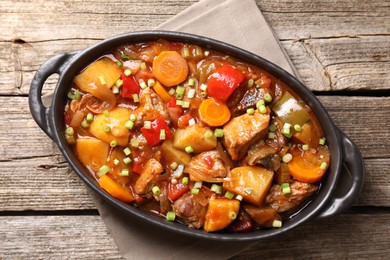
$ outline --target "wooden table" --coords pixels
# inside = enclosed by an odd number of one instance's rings
[[[87,0],[61,0],[57,1],[37,0],[24,1],[0,0],[0,211],[0,258],[65,258],[116,259],[121,257],[115,244],[103,223],[84,185],[70,168],[53,142],[40,130],[31,117],[28,106],[28,93],[31,80],[35,72],[42,63],[54,55],[82,49],[112,35],[135,30],[151,29],[193,4],[197,0],[125,0],[119,1]],[[327,220],[307,223],[280,237],[259,244],[237,255],[234,259],[259,258],[343,258],[389,258],[390,250],[390,13],[390,0],[369,1],[361,0],[301,0],[294,1],[276,0],[272,1],[258,0],[257,4],[274,30],[298,70],[305,84],[315,92],[328,110],[336,125],[344,131],[359,147],[364,157],[367,171],[366,183],[362,193],[348,212]],[[45,93],[52,91],[56,82],[56,77],[52,76],[45,86]]]

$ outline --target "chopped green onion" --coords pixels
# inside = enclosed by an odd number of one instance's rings
[[[253,108],[248,108],[246,112],[248,113],[246,114],[253,115],[255,113],[255,109]]]
[[[102,85],[105,85],[106,83],[106,82],[103,76],[99,76],[99,80]]]
[[[118,94],[119,92],[119,88],[118,87],[114,85],[112,88],[112,92],[115,94]]]
[[[184,165],[180,164],[179,164],[177,168],[173,173],[173,177],[174,176],[177,178],[181,177],[183,173],[184,169]]]
[[[121,162],[117,159],[114,159],[113,161],[114,165],[118,166],[120,163]]]
[[[276,125],[273,124],[269,126],[269,131],[274,132],[276,129],[277,128]]]
[[[141,89],[144,89],[148,87],[144,80],[142,79],[139,80],[139,85]]]
[[[178,163],[176,162],[172,162],[169,166],[172,170],[176,170],[178,166]]]
[[[185,146],[185,151],[188,153],[192,153],[194,151],[192,147],[191,146],[187,146],[186,148]]]
[[[234,197],[234,193],[233,193],[229,191],[227,191],[224,196],[229,199],[232,199]]]
[[[66,139],[67,143],[71,144],[75,144],[76,142],[76,140],[74,136],[72,136],[66,135]]]
[[[273,220],[272,225],[273,227],[278,228],[282,227],[282,222],[279,220]]]
[[[185,88],[179,85],[176,87],[176,94],[184,95],[185,91]]]
[[[128,60],[130,58],[126,53],[122,53],[121,58],[122,56],[122,59]]]
[[[173,184],[177,184],[178,182],[176,178],[172,178],[174,179],[171,179],[171,183]]]
[[[188,125],[191,126],[196,124],[196,122],[194,118],[192,118],[188,121]]]
[[[131,114],[130,116],[130,120],[134,122],[136,121],[136,115],[135,114]]]
[[[206,98],[207,96],[207,91],[202,91],[200,95],[201,95],[202,98]]]
[[[265,105],[261,105],[259,108],[259,110],[262,114],[266,114],[267,113],[267,109]]]
[[[102,165],[97,173],[98,176],[100,177],[109,172],[111,168],[107,165],[103,165],[103,167]]]
[[[90,123],[94,120],[94,117],[92,113],[88,113],[86,117],[87,122]]]
[[[133,97],[133,101],[137,103],[140,101],[138,94],[133,94],[132,97]]]
[[[211,130],[207,130],[204,134],[205,139],[206,138],[210,138],[213,134]]]
[[[110,117],[109,116],[109,111],[108,110],[104,110],[103,113],[106,118]]]
[[[302,130],[302,128],[299,124],[295,124],[294,126],[294,130],[297,132],[301,132]]]
[[[264,100],[267,102],[271,102],[272,100],[272,96],[268,93],[267,92],[264,96]]]
[[[73,127],[67,127],[65,131],[65,133],[69,136],[73,136],[74,135],[74,131]]]
[[[130,163],[131,161],[132,160],[128,157],[125,157],[123,160],[123,161],[126,165]]]
[[[257,100],[256,107],[259,111],[261,106],[265,106],[265,104],[264,100],[259,100],[258,102]]]
[[[236,196],[236,199],[240,201],[244,200],[243,199],[243,196],[239,194],[239,195]]]
[[[80,92],[78,91],[80,90],[75,90],[73,93],[69,92],[67,96],[69,99],[75,100],[79,100],[81,96]]]
[[[168,92],[171,96],[175,94],[175,89],[174,88],[170,88],[170,90]]]
[[[229,213],[229,218],[232,220],[236,219],[237,215],[235,212],[231,211]]]
[[[119,175],[122,176],[129,176],[129,170],[127,169],[123,169],[120,173]]]
[[[160,140],[165,140],[166,136],[166,133],[164,129],[161,129],[160,131],[160,135],[159,136]]]
[[[275,139],[275,134],[272,132],[268,132],[268,138],[271,139]]]
[[[134,122],[130,120],[125,123],[125,127],[130,130],[134,127]]]
[[[284,194],[290,194],[291,193],[291,189],[288,185],[288,187],[282,188],[283,195]]]
[[[218,194],[221,194],[222,192],[222,187],[219,185],[214,183],[213,185],[212,183],[211,189],[210,187],[211,191],[212,191]]]
[[[139,142],[138,139],[134,138],[133,137],[130,141],[131,146],[134,147],[138,147],[139,146]]]
[[[176,216],[175,212],[169,211],[168,211],[166,215],[166,220],[170,221],[174,221],[176,217]]]
[[[183,101],[181,100],[176,100],[176,105],[178,106],[182,106],[183,105]]]
[[[203,184],[202,181],[197,181],[195,182],[193,187],[196,188],[200,189],[201,188]]]
[[[124,71],[124,73],[126,76],[130,76],[132,74],[131,70],[127,69]]]
[[[214,133],[215,137],[219,138],[223,137],[224,134],[223,129],[219,128],[216,128],[214,131]]]
[[[118,141],[117,140],[113,140],[110,142],[110,146],[114,148],[115,147],[118,145]]]
[[[129,147],[126,147],[123,151],[123,153],[127,156],[131,154],[131,151]]]
[[[254,83],[254,80],[253,79],[249,79],[247,83],[247,87],[249,88],[253,87]]]
[[[326,139],[324,138],[320,138],[319,141],[320,146],[321,145],[325,145],[325,143]]]
[[[182,185],[183,184],[185,185],[189,183],[189,178],[187,177],[183,177],[182,181]]]
[[[202,83],[200,87],[201,90],[205,92],[206,90],[207,92],[207,85],[203,83]]]
[[[142,126],[146,129],[151,129],[151,121],[144,121],[144,126]]]
[[[142,70],[146,70],[147,67],[145,62],[142,62],[140,65],[140,69]]]
[[[286,122],[283,126],[283,129],[287,129],[290,130],[291,126],[291,124],[287,123]]]
[[[159,187],[157,186],[153,186],[152,190],[153,194],[153,195],[157,196],[161,194],[161,191]]]
[[[188,81],[188,85],[192,87],[195,85],[195,82],[193,78],[190,78]]]
[[[194,53],[194,57],[197,58],[203,57],[203,51],[201,47],[197,46],[196,45]]]
[[[149,80],[148,78],[147,84],[149,87],[153,87],[155,84],[155,80],[151,78]]]
[[[88,128],[89,126],[89,125],[86,119],[84,119],[81,124],[82,127],[84,128]]]
[[[308,144],[304,144],[303,146],[302,144],[302,148],[304,151],[308,151],[310,147],[309,146]]]
[[[287,182],[282,183],[280,184],[281,188],[289,187],[290,184]]]
[[[199,193],[199,189],[197,188],[192,188],[191,190],[191,194],[197,195]]]
[[[286,153],[282,158],[282,161],[285,163],[287,163],[291,161],[292,159],[292,155],[290,153]]]
[[[326,162],[322,162],[320,166],[321,171],[322,170],[326,170],[327,166],[328,166]]]
[[[190,102],[188,101],[183,101],[182,106],[184,108],[189,108],[190,106]]]
[[[183,47],[181,50],[181,56],[184,58],[189,58],[190,56],[190,52],[188,47]]]
[[[109,133],[111,131],[111,127],[107,125],[106,124],[103,128],[104,132]]]

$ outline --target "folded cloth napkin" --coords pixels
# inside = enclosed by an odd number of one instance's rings
[[[161,25],[156,29],[178,31],[196,34],[212,38],[232,44],[264,57],[291,73],[296,74],[290,61],[259,10],[254,0],[202,0]],[[100,214],[122,255],[126,259],[226,259],[235,255],[245,248],[254,244],[252,243],[244,242],[225,242],[207,241],[200,239],[196,239],[170,232],[125,214],[107,203],[91,191],[93,197]]]

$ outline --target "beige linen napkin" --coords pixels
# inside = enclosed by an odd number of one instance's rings
[[[186,32],[209,37],[235,45],[259,55],[273,62],[291,73],[295,72],[288,58],[253,0],[202,0],[174,17],[157,28],[159,29]],[[110,233],[114,239],[122,255],[126,259],[226,259],[237,254],[246,247],[254,243],[208,241],[196,239],[170,232],[125,214],[108,204],[91,191],[100,214]]]

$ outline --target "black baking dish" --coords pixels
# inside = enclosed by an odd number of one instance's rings
[[[263,239],[283,233],[309,220],[318,219],[336,215],[348,209],[361,190],[363,185],[365,172],[363,159],[359,151],[353,143],[335,126],[324,108],[312,92],[298,80],[287,72],[270,62],[258,56],[237,47],[218,41],[200,36],[176,32],[158,31],[146,31],[129,33],[118,35],[100,42],[80,52],[62,54],[54,57],[45,62],[38,70],[31,84],[29,96],[29,103],[32,116],[45,133],[55,142],[74,171],[85,183],[108,202],[120,209],[126,214],[131,214],[141,219],[175,232],[200,238],[230,241]],[[135,43],[153,41],[159,39],[192,43],[225,53],[261,68],[265,70],[291,88],[310,106],[321,123],[331,154],[331,165],[316,197],[294,217],[284,221],[283,227],[278,229],[256,230],[244,233],[207,233],[201,230],[191,229],[179,223],[171,223],[113,198],[100,188],[95,180],[80,162],[66,141],[64,133],[65,127],[63,112],[66,101],[66,97],[75,75],[90,63],[108,51],[126,43]],[[46,107],[42,102],[42,88],[48,77],[53,74],[59,74],[59,79],[50,106]]]

